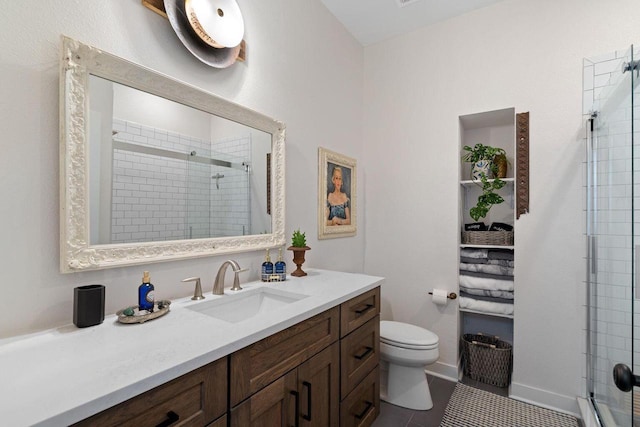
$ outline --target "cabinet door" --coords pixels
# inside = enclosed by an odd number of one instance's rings
[[[295,369],[264,388],[231,410],[231,427],[288,427],[297,425],[295,419],[297,413],[296,408],[299,403],[299,395],[296,389],[296,381],[297,377]]]
[[[340,350],[339,343],[335,343],[301,365],[298,370],[299,410],[299,426],[315,426],[322,427],[339,425],[339,410]]]

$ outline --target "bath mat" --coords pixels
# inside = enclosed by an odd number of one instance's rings
[[[498,395],[458,383],[446,408],[440,427],[578,427],[579,423],[575,417]]]

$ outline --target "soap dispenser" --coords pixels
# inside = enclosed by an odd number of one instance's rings
[[[286,263],[283,261],[282,256],[282,248],[279,248],[279,251],[278,260],[275,264],[275,272],[278,281],[285,281],[286,279]]]
[[[261,277],[262,281],[267,282],[271,280],[271,276],[273,275],[274,269],[273,263],[272,263],[270,258],[269,249],[266,250],[266,255],[265,260],[262,264],[262,272]]]
[[[143,276],[142,283],[138,289],[138,302],[139,310],[146,310],[153,313],[154,307],[154,286],[150,282],[150,277],[148,271],[144,271]]]

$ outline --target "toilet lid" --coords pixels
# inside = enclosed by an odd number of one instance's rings
[[[439,340],[437,335],[426,329],[413,325],[405,323],[393,321],[380,321],[380,337],[382,342],[401,347],[418,349],[421,348],[432,348],[437,346]]]

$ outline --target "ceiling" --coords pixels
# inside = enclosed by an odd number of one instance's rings
[[[417,29],[441,21],[499,2],[504,0],[320,0],[330,11],[351,33],[364,47]]]

